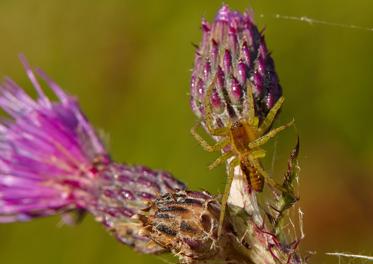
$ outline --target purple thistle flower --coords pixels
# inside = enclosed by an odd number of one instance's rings
[[[282,92],[271,55],[267,49],[263,34],[259,32],[253,21],[252,15],[248,11],[243,14],[230,10],[227,5],[223,5],[212,24],[202,20],[202,42],[196,51],[193,71],[191,81],[191,108],[198,118],[205,119],[205,98],[208,88],[212,86],[212,93],[209,99],[212,110],[215,125],[227,127],[228,123],[246,116],[248,102],[247,89],[248,83],[253,89],[256,114],[261,122],[281,96]]]
[[[25,59],[21,57],[28,76],[38,94],[38,99],[34,100],[30,97],[14,82],[10,79],[6,79],[0,87],[1,92],[0,107],[11,116],[14,120],[3,120],[0,125],[0,218],[0,222],[17,221],[24,221],[36,216],[52,215],[59,211],[74,208],[85,208],[89,202],[90,196],[85,190],[91,189],[92,179],[95,175],[89,172],[93,160],[99,156],[108,157],[103,145],[81,111],[75,99],[65,94],[61,88],[47,77],[41,70],[37,70],[38,75],[43,78],[59,99],[59,103],[53,103],[47,98],[35,76]]]
[[[57,103],[50,101],[43,91],[37,79],[24,57],[22,55],[21,60],[28,76],[39,96],[35,101],[29,96],[12,80],[6,79],[0,87],[0,107],[11,116],[13,120],[3,120],[0,125],[0,222],[26,221],[36,217],[53,215],[73,210],[89,212],[121,241],[144,253],[164,251],[164,249],[156,244],[149,243],[149,239],[139,234],[142,224],[135,216],[147,207],[148,203],[161,194],[185,188],[185,185],[178,181],[165,171],[154,171],[142,166],[133,166],[123,165],[112,162],[102,142],[80,109],[76,100],[67,94],[43,72],[39,68],[35,72],[46,82],[58,99]]]

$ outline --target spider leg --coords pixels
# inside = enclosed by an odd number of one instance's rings
[[[211,82],[206,91],[206,94],[204,98],[204,103],[205,117],[204,121],[206,125],[206,127],[210,135],[217,136],[222,136],[226,134],[226,128],[214,128],[213,119],[212,109],[211,104],[211,100],[213,89],[215,82],[216,78],[214,78]]]
[[[238,159],[233,159],[229,165],[229,168],[227,180],[225,187],[225,188],[221,202],[221,210],[219,220],[218,236],[219,238],[221,234],[224,221],[226,208],[229,195],[234,176],[234,173],[235,167],[239,165],[239,161]]]
[[[262,149],[259,149],[252,151],[250,154],[253,159],[257,159],[264,158],[266,155],[266,151]]]
[[[192,135],[202,147],[205,151],[212,152],[218,151],[219,150],[226,146],[229,142],[227,138],[225,138],[219,141],[213,145],[210,145],[196,130],[200,123],[196,123],[192,128],[190,132],[191,132]]]
[[[260,134],[262,134],[266,132],[269,129],[273,122],[284,101],[285,99],[283,96],[279,98],[275,104],[271,109],[263,121],[259,128]]]
[[[208,129],[209,134],[212,136],[223,136],[227,134],[228,129],[225,127],[221,127],[223,128],[216,128]],[[206,121],[205,122],[206,124]]]
[[[247,104],[248,110],[248,122],[250,126],[257,127],[258,125],[259,120],[258,119],[255,115],[255,105],[252,86],[250,83],[248,83],[246,89],[247,96],[248,100],[248,106]]]
[[[219,157],[212,163],[208,166],[209,170],[212,170],[213,169],[224,162],[228,159],[233,156],[233,153],[232,152],[228,152],[226,153],[225,153]]]
[[[288,123],[277,128],[273,129],[263,136],[249,143],[249,145],[248,145],[250,149],[254,149],[268,142],[271,138],[275,137],[278,133],[291,126],[294,124],[294,120],[293,120]]]

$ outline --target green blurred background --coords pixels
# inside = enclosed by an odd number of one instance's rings
[[[142,163],[154,168],[168,169],[194,189],[204,188],[214,193],[222,191],[225,180],[223,167],[209,172],[206,166],[218,155],[204,152],[188,132],[196,120],[189,108],[188,96],[190,72],[192,66],[194,49],[191,43],[199,43],[201,35],[199,29],[201,16],[212,19],[221,4],[221,0],[201,1],[160,0],[156,1],[118,0],[100,1],[0,0],[0,75],[10,75],[22,85],[31,87],[16,56],[22,51],[32,64],[41,67],[68,91],[78,97],[84,110],[94,125],[110,134],[110,150],[116,160],[131,163]],[[304,225],[306,237],[302,244],[302,251],[316,251],[311,263],[338,263],[338,258],[325,256],[325,252],[341,251],[373,255],[373,124],[372,120],[373,80],[373,32],[275,19],[274,14],[310,17],[334,22],[373,27],[373,0],[344,1],[326,0],[288,0],[226,1],[232,8],[243,10],[249,6],[255,8],[257,25],[266,26],[267,43],[273,54],[286,98],[280,122],[295,118],[301,139],[301,206],[304,213]],[[162,259],[138,254],[120,244],[89,217],[78,227],[57,227],[58,216],[28,223],[0,225],[0,263],[8,264],[23,263],[93,263],[164,263]],[[295,133],[291,130],[278,137],[276,164],[277,173],[281,175],[285,169],[287,156],[295,141]]]

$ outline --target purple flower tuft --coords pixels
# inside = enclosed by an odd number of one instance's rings
[[[261,122],[280,97],[282,92],[271,56],[267,49],[263,34],[259,32],[249,12],[241,13],[230,10],[227,5],[223,5],[212,24],[202,20],[202,42],[196,51],[193,71],[191,81],[191,107],[197,117],[204,119],[207,90],[212,86],[211,98],[207,98],[212,107],[214,123],[218,126],[226,126],[230,122],[246,116],[248,102],[247,85],[251,85],[254,96],[256,114]]]
[[[85,208],[90,198],[86,191],[92,184],[92,178],[96,176],[89,171],[93,160],[100,156],[109,159],[102,143],[79,108],[78,104],[75,99],[65,94],[63,90],[46,76],[41,70],[37,70],[38,75],[48,84],[59,100],[58,102],[51,102],[43,91],[33,72],[24,57],[20,57],[26,72],[38,95],[36,101],[27,95],[17,84],[10,79],[6,79],[0,87],[0,107],[11,116],[14,120],[3,120],[0,125],[0,222],[19,221],[25,221],[33,217],[51,215],[63,210],[74,208]]]

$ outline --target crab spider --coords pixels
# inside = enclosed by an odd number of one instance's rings
[[[257,192],[262,192],[265,182],[278,189],[283,188],[273,180],[263,168],[259,159],[265,158],[265,152],[261,147],[280,132],[294,124],[294,120],[277,128],[270,129],[278,112],[284,101],[284,97],[280,97],[259,125],[259,120],[255,113],[254,101],[252,88],[250,84],[247,85],[246,92],[248,99],[248,107],[247,116],[229,123],[226,127],[214,128],[212,108],[210,99],[212,95],[214,80],[206,91],[206,95],[203,102],[205,111],[205,116],[204,123],[208,133],[212,136],[220,138],[213,146],[211,145],[198,134],[197,128],[201,123],[197,123],[191,130],[193,137],[197,140],[204,150],[211,152],[219,151],[224,153],[208,166],[210,170],[225,162],[231,158],[228,169],[228,176],[223,195],[219,223],[219,236],[221,232],[221,227],[224,220],[227,202],[231,186],[234,176],[234,169],[239,166],[248,183],[249,188]],[[229,146],[229,150],[225,152],[226,146]]]

